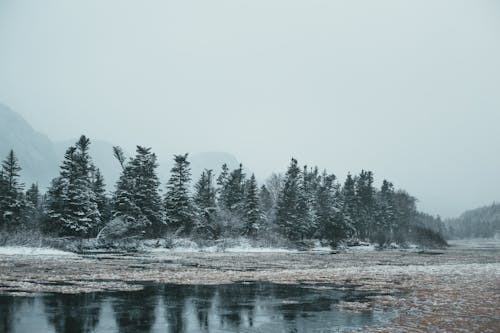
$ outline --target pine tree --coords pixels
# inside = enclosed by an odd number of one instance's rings
[[[392,183],[384,179],[382,184],[381,189],[378,195],[378,202],[377,206],[379,222],[378,224],[379,228],[386,231],[391,230],[394,226],[395,213],[394,200],[394,188]]]
[[[74,161],[75,173],[73,181],[68,183],[68,213],[72,222],[64,226],[68,233],[77,236],[89,236],[97,234],[97,229],[101,222],[101,216],[96,201],[91,182],[91,176],[92,162],[89,154],[90,140],[82,135],[76,144],[76,152]]]
[[[357,225],[358,213],[358,204],[355,191],[355,181],[349,172],[345,181],[341,192],[342,202],[342,218],[347,237],[357,235],[358,231],[355,226]]]
[[[411,231],[411,222],[414,220],[417,213],[416,204],[416,199],[403,190],[399,190],[394,192],[394,205],[395,209],[394,228],[394,240],[399,243],[405,242],[405,238],[407,234]]]
[[[163,222],[161,198],[159,192],[160,182],[156,172],[158,166],[156,154],[151,153],[151,148],[137,146],[135,157],[125,164],[116,186],[112,201],[113,208],[112,213],[113,218],[120,218],[127,224],[127,232],[133,232],[138,231],[143,233],[146,237],[159,236],[163,231],[164,224]]]
[[[257,184],[256,179],[254,173],[246,183],[245,198],[244,197],[243,210],[244,226],[243,233],[244,235],[254,237],[260,228],[262,220],[262,214],[259,203],[259,196]]]
[[[360,174],[356,179],[355,189],[358,207],[358,212],[355,226],[358,231],[359,237],[364,238],[370,237],[373,232],[374,226],[375,200],[375,190],[373,186],[373,172],[362,170]]]
[[[59,224],[66,224],[67,216],[66,212],[67,192],[67,185],[65,179],[61,176],[60,176],[53,179],[47,193],[47,198],[45,212],[45,218],[43,221],[42,229],[45,233],[50,234],[57,234],[61,231],[59,229]]]
[[[152,149],[139,146],[137,148],[137,154],[131,163],[134,177],[134,189],[133,193],[135,202],[147,220],[149,225],[146,235],[150,236],[157,235],[161,232],[164,226],[162,212],[162,201],[159,192],[160,182],[156,172],[157,167],[158,167],[156,155],[150,151]]]
[[[307,237],[313,237],[318,230],[318,222],[316,219],[317,216],[316,211],[317,205],[316,203],[318,187],[319,188],[320,178],[317,166],[309,171],[306,165],[305,167],[304,165],[301,180],[301,187],[302,199],[300,203],[301,210],[305,212],[303,224],[305,231]]]
[[[165,197],[165,206],[167,218],[167,223],[170,229],[186,235],[190,234],[194,226],[194,214],[193,207],[189,193],[190,172],[189,161],[187,160],[188,154],[176,155],[174,157],[175,164],[171,170],[171,176],[167,184],[167,191]]]
[[[216,211],[216,191],[213,185],[213,179],[212,170],[205,170],[202,173],[199,180],[195,185],[195,192],[193,200],[195,205],[196,225],[196,230],[199,234],[203,234],[209,238],[213,238],[217,236],[217,232],[214,228],[214,224]]]
[[[2,166],[0,174],[0,227],[14,228],[19,227],[22,219],[23,210],[25,206],[23,187],[19,180],[21,168],[15,155],[13,150],[10,150],[6,158],[2,163]]]
[[[272,230],[274,226],[276,211],[276,203],[273,199],[273,196],[266,185],[263,184],[260,188],[259,193],[259,202],[260,208],[262,212],[262,220],[263,218],[261,230]]]
[[[6,180],[2,169],[0,167],[0,227],[4,225],[2,224],[3,220],[3,209],[1,205],[2,203],[3,197],[6,195],[8,186],[7,180]]]
[[[101,215],[101,226],[107,223],[111,217],[111,213],[109,200],[106,194],[106,185],[103,177],[101,173],[99,168],[92,168],[91,175],[91,179],[92,189],[94,193],[95,197],[95,202]]]
[[[130,162],[124,166],[120,176],[116,184],[116,189],[113,194],[112,201],[112,218],[120,218],[133,226],[133,229],[143,229],[151,224],[148,222],[144,222],[141,218],[143,215],[140,209],[137,205],[134,198],[135,186],[137,180],[134,174],[134,170]]]
[[[39,207],[41,203],[41,196],[39,190],[38,184],[37,183],[33,183],[30,188],[26,191],[26,201],[30,203],[33,207]]]
[[[219,182],[224,185],[220,189],[219,205],[224,209],[233,214],[240,214],[243,207],[243,202],[245,194],[245,180],[246,176],[243,170],[242,164],[240,164],[238,168],[230,172],[225,181]]]
[[[375,222],[375,230],[372,239],[377,241],[382,246],[393,238],[394,225],[395,221],[394,192],[393,184],[384,179],[380,191],[376,195]]]
[[[217,186],[217,200],[223,201],[226,199],[221,198],[221,194],[222,190],[226,187],[228,181],[229,175],[229,169],[226,163],[224,163],[221,168],[221,172],[217,178],[216,182]]]
[[[275,204],[271,195],[266,185],[262,185],[260,188],[259,195],[259,201],[261,209],[267,218],[269,219],[272,215]]]
[[[7,191],[14,192],[22,190],[23,185],[19,181],[20,174],[21,168],[18,161],[17,157],[15,155],[13,150],[10,150],[6,158],[2,163],[2,173],[7,185]]]
[[[86,237],[96,235],[101,221],[101,215],[98,209],[95,196],[91,182],[91,172],[93,165],[89,154],[90,140],[82,135],[75,145],[67,149],[64,160],[61,166],[60,176],[53,181],[52,186],[54,188],[49,189],[47,215],[46,230],[53,231],[62,236],[71,236]]]
[[[320,238],[326,239],[335,244],[340,240],[346,237],[346,230],[343,223],[341,211],[340,192],[339,185],[335,182],[336,178],[334,174],[330,175],[324,171],[320,178],[321,178],[317,193],[316,210],[316,217],[318,225]]]
[[[279,197],[277,205],[276,222],[285,236],[286,237],[292,240],[299,240],[304,238],[307,231],[307,227],[304,223],[307,212],[303,208],[304,196],[300,187],[301,181],[301,172],[296,159],[292,158],[291,163],[286,173],[284,185]]]
[[[122,169],[122,171],[125,167],[126,162],[126,158],[122,148],[118,146],[113,146],[113,156],[116,158],[120,165]]]
[[[35,183],[33,183],[30,188],[26,191],[25,196],[26,207],[25,208],[24,217],[25,221],[24,224],[27,228],[32,229],[39,229],[41,220],[43,214],[42,205],[42,198],[39,191],[38,185]]]

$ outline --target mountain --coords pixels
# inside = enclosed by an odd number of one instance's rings
[[[58,158],[53,144],[48,137],[34,130],[28,122],[21,116],[2,104],[0,104],[0,158],[3,160],[12,148],[19,160],[22,170],[22,181],[26,183],[26,186],[34,182],[38,182],[41,188],[45,188],[58,171]]]
[[[59,166],[68,147],[75,144],[77,138],[53,143],[47,136],[36,131],[31,126],[24,118],[4,105],[0,104],[0,159],[4,160],[11,148],[13,149],[22,167],[21,176],[22,181],[28,185],[36,181],[42,190],[46,189],[52,179],[58,175]],[[96,166],[100,169],[104,177],[108,190],[112,191],[121,171],[120,166],[113,156],[112,150],[113,144],[105,141],[91,139],[90,153]],[[212,169],[215,174],[219,174],[222,164],[226,163],[230,169],[238,168],[239,163],[233,155],[223,152],[201,152],[188,155],[191,163],[193,185],[201,174],[204,169]],[[170,170],[173,165],[173,154],[154,151],[158,155],[159,167],[159,175],[163,187],[170,174]],[[135,152],[125,152],[126,156],[133,157]]]
[[[228,153],[222,152],[203,152],[199,153],[190,154],[189,158],[191,162],[191,170],[193,176],[200,176],[204,169],[211,169],[214,173],[218,174],[221,170],[222,164],[226,163],[229,169],[233,169],[238,168],[239,164],[238,160],[232,155]]]

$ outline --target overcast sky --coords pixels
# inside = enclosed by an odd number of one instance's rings
[[[35,128],[56,140],[73,138],[82,133],[130,148],[137,144],[150,145],[159,155],[184,152],[223,151],[232,153],[261,179],[276,171],[285,170],[291,156],[297,157],[301,163],[316,164],[345,178],[347,171],[373,170],[377,179],[388,178],[420,199],[419,207],[429,213],[453,216],[466,209],[500,200],[500,0],[365,1],[271,0],[128,1],[122,0],[40,1],[0,0],[0,101],[22,114]]]

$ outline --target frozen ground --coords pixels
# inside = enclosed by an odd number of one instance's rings
[[[13,246],[12,246],[4,246],[0,248],[0,256],[46,256],[44,257],[53,256],[59,257],[66,256],[75,256],[75,254],[73,253],[50,248],[38,247]]]
[[[23,295],[39,292],[53,292],[74,293],[104,290],[129,290],[142,288],[140,282],[151,282],[193,284],[218,284],[239,281],[269,281],[279,283],[327,283],[356,285],[358,290],[372,290],[377,292],[369,302],[358,303],[354,302],[340,303],[336,306],[357,310],[394,308],[398,310],[398,317],[386,327],[366,327],[360,331],[385,332],[497,332],[500,325],[500,240],[452,242],[451,247],[444,250],[421,251],[413,250],[360,251],[355,250],[334,254],[325,251],[291,252],[193,252],[166,251],[135,255],[125,254],[100,254],[89,256],[77,256],[0,254],[0,293],[6,294]]]

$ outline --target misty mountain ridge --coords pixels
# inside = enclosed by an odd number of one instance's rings
[[[449,236],[452,238],[500,238],[500,203],[495,203],[495,202],[490,205],[484,206],[466,211],[457,218],[449,219],[446,221],[449,231]]]
[[[52,141],[44,134],[37,131],[19,114],[0,103],[0,157],[2,161],[12,148],[22,168],[21,179],[27,186],[32,183],[38,183],[41,189],[48,187],[52,179],[58,175],[60,164],[68,147],[75,144],[77,138],[61,141]],[[112,148],[115,144],[102,140],[95,140],[91,139],[90,154],[95,164],[100,170],[104,177],[107,189],[112,192],[121,172],[121,168],[113,155]],[[218,174],[222,164],[226,163],[230,169],[236,168],[239,164],[238,160],[231,154],[226,152],[199,152],[188,155],[191,166],[193,184],[204,169],[211,169]],[[160,151],[154,151],[158,157],[159,165],[158,172],[160,179],[163,183],[168,179],[170,170],[173,165],[173,153],[166,154]],[[126,157],[133,157],[136,153],[125,151]]]
[[[0,158],[3,160],[11,149],[13,149],[22,167],[21,178],[27,185],[36,182],[42,187],[48,186],[51,178],[55,177],[58,173],[58,167],[59,163],[55,147],[52,141],[45,135],[35,131],[27,121],[20,115],[16,113],[3,104],[0,104]]]

